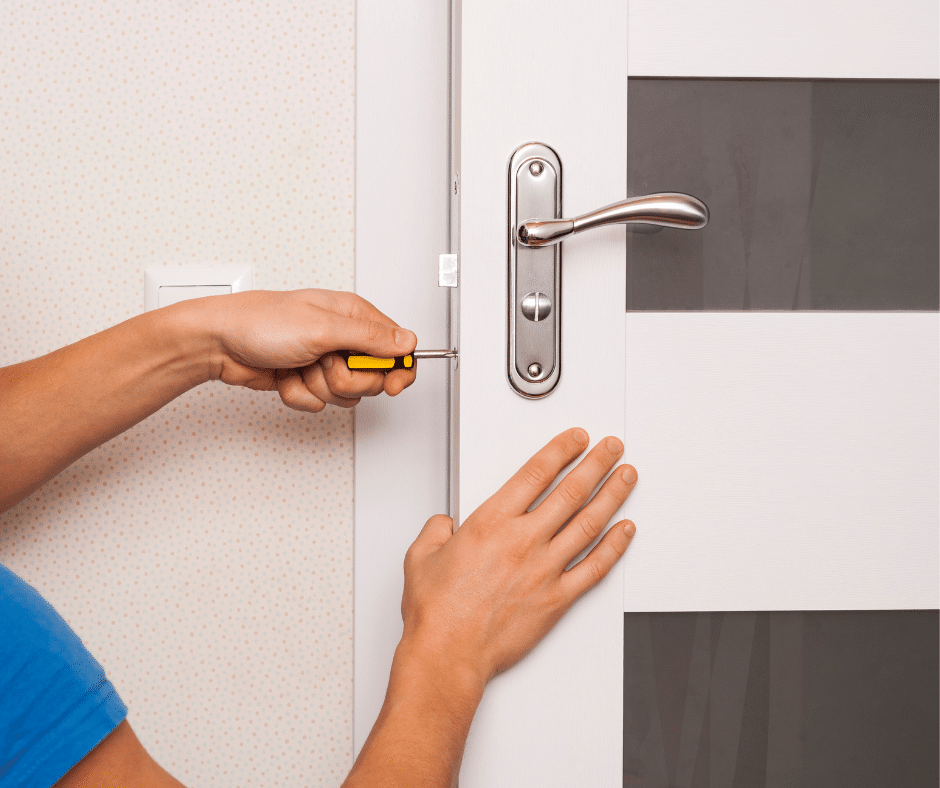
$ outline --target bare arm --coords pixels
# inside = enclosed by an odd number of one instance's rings
[[[55,784],[55,788],[110,788],[120,786],[124,788],[186,788],[155,762],[142,745],[125,719],[88,754]]]
[[[483,694],[485,682],[450,655],[431,650],[421,645],[402,641],[397,648],[392,664],[386,697],[378,719],[343,788],[442,788],[455,785],[466,741],[474,714]]]
[[[180,394],[211,379],[259,390],[277,390],[287,406],[316,413],[328,403],[350,408],[362,396],[383,392],[395,395],[414,380],[414,372],[401,370],[383,377],[380,373],[352,373],[341,363],[328,363],[330,350],[353,349],[389,356],[410,352],[416,339],[365,301],[352,294],[317,290],[284,292],[259,291],[193,300],[146,313],[40,358],[0,369],[0,512],[9,509],[83,455],[151,415]]]
[[[185,331],[187,313],[170,308],[139,316],[45,356],[0,369],[0,509],[7,510],[80,457],[155,412],[171,400],[210,377],[208,343],[195,332]]]

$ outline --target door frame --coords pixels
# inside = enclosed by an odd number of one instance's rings
[[[448,251],[449,195],[449,4],[420,0],[389,3],[378,0],[358,0],[356,16],[356,176],[355,193],[356,291],[418,336],[420,348],[438,348],[447,345],[450,289],[438,287],[438,255]],[[415,384],[397,398],[363,401],[354,411],[354,585],[353,758],[359,753],[377,717],[385,694],[391,660],[402,631],[400,611],[404,554],[430,515],[448,512],[449,453],[449,361],[425,361]]]

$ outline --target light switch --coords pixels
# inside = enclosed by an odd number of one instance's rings
[[[215,295],[231,294],[232,290],[231,285],[208,285],[206,286],[163,286],[159,288],[158,299],[158,307],[162,307],[185,300],[199,298],[206,296]]]
[[[251,266],[241,265],[228,265],[226,266],[181,266],[149,267],[145,269],[145,310],[149,311],[185,300],[212,295],[220,295],[253,290],[253,270]]]

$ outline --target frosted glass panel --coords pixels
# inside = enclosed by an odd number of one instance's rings
[[[697,232],[664,231],[655,235],[627,235],[627,310],[938,310],[938,287],[938,83],[934,81],[855,81],[630,79],[628,105],[628,193],[634,195],[658,191],[684,191],[703,199],[712,211],[709,227]]]
[[[815,612],[645,613],[625,614],[624,709],[624,786],[650,788],[818,788],[823,785],[874,788],[938,786],[938,612],[931,611],[833,611]]]

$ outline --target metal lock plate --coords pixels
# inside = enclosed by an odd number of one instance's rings
[[[561,197],[562,173],[560,160],[552,149],[540,143],[528,143],[515,150],[509,165],[509,291],[508,375],[511,386],[521,395],[528,398],[543,398],[555,388],[560,376],[561,244],[537,248],[528,248],[519,243],[517,235],[520,224],[535,217],[562,217]]]

